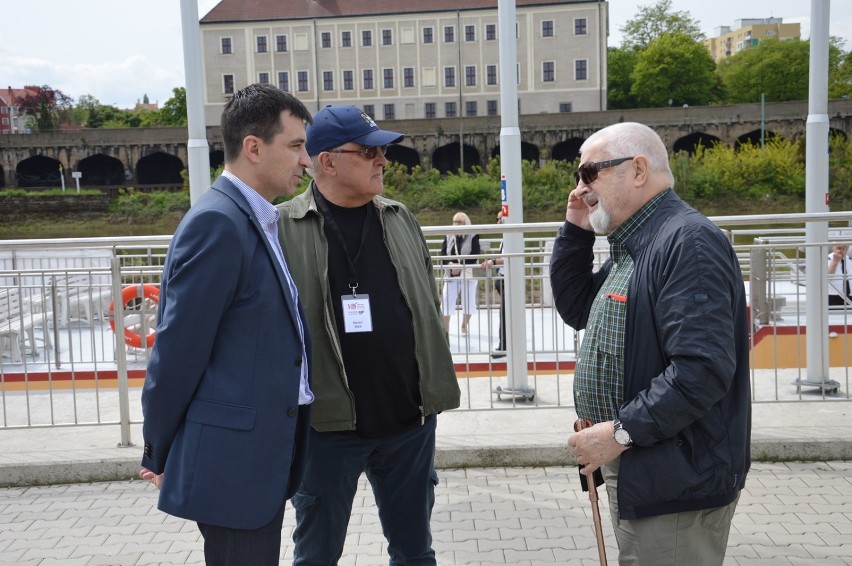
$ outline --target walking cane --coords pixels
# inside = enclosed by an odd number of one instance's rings
[[[602,485],[604,481],[600,470],[596,470],[593,475],[593,482],[591,486],[589,485],[588,478],[585,474],[579,473],[582,491],[588,491],[592,509],[594,527],[600,562],[601,566],[607,566],[606,554],[597,494],[597,486]],[[577,432],[592,426],[592,422],[587,418],[576,419],[573,429]],[[584,467],[580,464],[579,468]]]

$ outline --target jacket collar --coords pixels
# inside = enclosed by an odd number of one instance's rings
[[[315,200],[313,194],[313,190],[316,181],[312,180],[309,186],[306,190],[289,201],[284,205],[279,205],[279,210],[290,218],[295,219],[301,219],[307,216],[309,212],[320,214]],[[374,206],[381,212],[387,209],[397,210],[400,205],[398,202],[380,195],[376,195],[372,200]]]

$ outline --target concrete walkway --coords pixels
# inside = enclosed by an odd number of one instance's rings
[[[564,444],[575,416],[570,408],[519,408],[484,411],[447,412],[439,417],[437,460],[441,477],[433,519],[434,546],[440,565],[481,565],[598,564],[587,494],[580,492],[576,469]],[[135,478],[141,453],[138,445],[119,449],[120,432],[116,426],[0,430],[0,486],[0,525],[0,566],[203,564],[202,542],[194,524],[168,516],[156,510],[156,490]],[[852,564],[852,403],[841,399],[754,404],[753,466],[734,521],[726,565]],[[363,478],[350,524],[342,565],[387,564],[388,560],[370,489]],[[287,508],[281,563],[291,562],[293,511]],[[604,497],[602,511],[610,564],[616,564],[617,553]],[[141,443],[141,432],[136,424],[131,431],[134,442]]]

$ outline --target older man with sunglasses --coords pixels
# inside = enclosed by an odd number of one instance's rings
[[[605,479],[621,565],[722,565],[731,521],[750,463],[750,421],[748,334],[744,286],[736,255],[722,231],[676,196],[666,148],[656,132],[638,123],[620,123],[595,132],[582,146],[576,187],[569,195],[565,222],[556,236],[550,268],[556,306],[565,322],[577,330],[585,330],[577,361],[573,388],[577,415],[596,424],[569,437],[568,443],[587,477],[600,468]],[[607,234],[611,255],[598,271],[593,271],[595,234]]]
[[[312,161],[313,182],[305,193],[280,206],[279,234],[286,257],[299,289],[312,333],[314,402],[309,447],[303,481],[291,501],[296,511],[294,561],[295,565],[335,565],[340,559],[359,476],[365,471],[374,493],[391,564],[435,565],[430,526],[437,477],[434,467],[436,414],[459,406],[460,393],[447,340],[430,254],[419,226],[406,206],[382,196],[386,145],[401,142],[403,134],[381,130],[368,115],[354,107],[329,106],[317,113],[308,129],[306,147]]]

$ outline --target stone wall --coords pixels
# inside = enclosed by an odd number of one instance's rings
[[[109,204],[113,197],[109,194],[93,195],[49,195],[5,196],[0,191],[0,220],[19,220],[27,218],[39,218],[46,219],[58,217],[77,216],[93,214],[99,215],[107,212]]]

